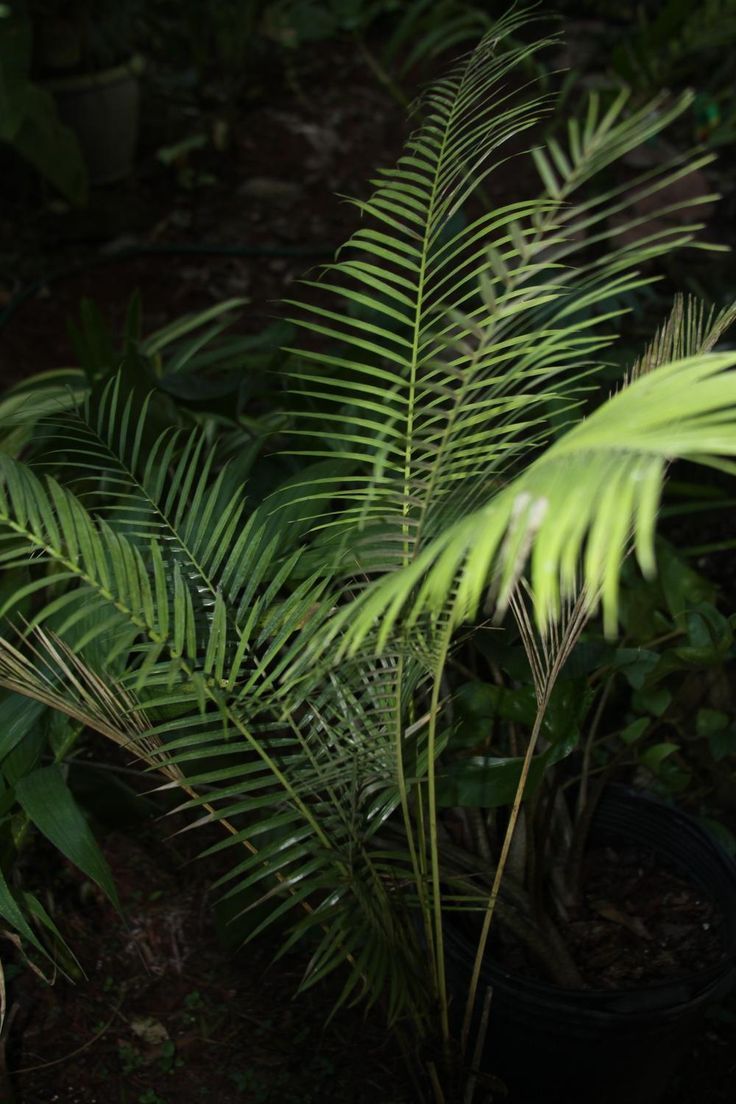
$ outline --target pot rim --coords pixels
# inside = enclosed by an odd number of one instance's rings
[[[482,968],[481,982],[526,993],[541,1004],[585,1008],[586,1015],[623,1016],[634,1018],[639,1015],[672,1013],[716,1000],[736,983],[736,962],[734,955],[736,932],[724,932],[722,958],[711,966],[641,985],[630,985],[617,988],[600,988],[568,989],[545,980],[526,976],[506,969],[487,952]],[[614,783],[606,787],[605,798],[634,806],[638,804],[671,815],[673,822],[687,827],[702,847],[709,849],[714,857],[720,860],[726,877],[730,877],[732,895],[736,895],[736,865],[717,840],[691,815],[670,805],[657,796],[628,786]],[[445,934],[457,947],[474,954],[474,941],[455,924],[449,923]],[[710,893],[716,903],[723,907],[725,893],[720,894],[708,887],[696,876],[694,880]]]
[[[142,55],[134,54],[126,62],[107,69],[61,77],[54,77],[43,81],[44,86],[51,92],[66,92],[83,91],[131,80],[136,80],[146,70],[145,61]]]

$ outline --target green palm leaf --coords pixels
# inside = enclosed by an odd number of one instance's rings
[[[182,807],[203,822],[221,823],[229,833],[228,843],[251,852],[233,866],[234,893],[255,890],[272,905],[266,922],[273,923],[309,903],[308,924],[322,929],[326,954],[317,956],[310,978],[320,976],[350,954],[358,915],[375,919],[363,929],[362,944],[373,948],[371,961],[390,962],[375,894],[388,882],[391,863],[370,852],[366,841],[398,804],[391,709],[396,693],[395,666],[383,663],[323,678],[323,670],[302,664],[305,646],[318,632],[329,610],[320,599],[324,584],[308,579],[288,585],[296,558],[292,556],[274,573],[251,519],[230,535],[224,550],[195,554],[213,526],[208,494],[219,495],[217,477],[209,488],[204,484],[211,466],[198,444],[188,442],[174,461],[174,480],[160,481],[150,457],[142,480],[135,477],[137,434],[130,463],[117,487],[132,486],[144,505],[119,489],[130,532],[91,517],[77,497],[48,478],[45,483],[17,462],[3,458],[0,509],[15,562],[36,565],[39,549],[47,562],[62,568],[67,589],[41,609],[25,632],[24,651],[7,641],[0,642],[0,682],[78,719],[134,751],[152,769],[163,769],[170,782],[189,796]],[[126,424],[143,425],[126,401],[108,421],[108,434],[116,438]],[[95,447],[104,480],[122,467],[100,448],[101,429]],[[205,587],[212,595],[204,623],[196,617],[197,595]],[[338,902],[331,891],[336,870],[341,870],[346,890]],[[354,955],[355,979],[344,998],[358,985],[364,964]],[[406,957],[415,954],[414,939],[404,939]],[[32,584],[40,591],[49,581],[44,574]],[[95,668],[86,659],[95,644]],[[291,717],[297,707],[303,713],[298,724]],[[360,900],[374,901],[367,914]]]
[[[515,11],[499,21],[480,46],[425,98],[426,123],[414,134],[396,168],[383,173],[370,200],[358,204],[367,219],[322,278],[309,285],[350,304],[350,312],[326,306],[323,295],[301,311],[300,324],[335,344],[333,355],[302,350],[295,383],[315,407],[302,432],[316,440],[309,454],[338,457],[354,465],[351,479],[334,482],[347,508],[315,524],[340,530],[344,573],[357,581],[407,566],[437,537],[517,476],[523,459],[577,421],[584,392],[615,332],[622,299],[655,277],[641,273],[643,263],[690,241],[699,223],[667,223],[632,242],[620,235],[648,221],[635,207],[711,158],[676,155],[670,163],[589,195],[587,185],[621,156],[651,138],[687,107],[688,97],[669,107],[661,100],[629,113],[624,92],[604,109],[594,93],[582,118],[570,122],[566,145],[555,139],[534,154],[544,193],[457,224],[461,208],[493,168],[506,141],[533,126],[548,107],[544,99],[525,90],[513,99],[504,86],[510,72],[547,43],[506,44],[525,17]],[[305,480],[304,499],[313,494]]]
[[[616,395],[554,443],[521,474],[475,512],[449,528],[408,567],[376,582],[335,622],[354,649],[381,623],[378,642],[386,641],[402,610],[413,622],[422,612],[450,606],[456,624],[474,615],[491,585],[495,608],[504,610],[528,559],[536,614],[542,628],[558,617],[561,599],[577,593],[581,563],[591,605],[601,593],[608,632],[616,628],[618,576],[632,539],[641,568],[649,574],[654,570],[653,536],[659,498],[668,463],[677,456],[713,465],[736,451],[736,355],[712,353],[657,366]]]

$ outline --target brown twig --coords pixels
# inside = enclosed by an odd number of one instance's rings
[[[52,1060],[12,1071],[14,1075],[23,1075],[64,1063],[87,1050],[106,1034],[117,1017],[123,1002],[122,998],[116,1005],[110,1018],[106,1023],[99,1031],[83,1044],[74,1050],[63,1056]]]

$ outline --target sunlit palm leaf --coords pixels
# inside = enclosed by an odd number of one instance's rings
[[[456,622],[473,616],[491,586],[497,609],[503,609],[529,558],[537,619],[543,627],[558,616],[560,597],[575,593],[581,562],[584,581],[591,596],[602,592],[607,630],[613,632],[616,625],[618,576],[631,539],[642,569],[650,574],[654,568],[653,536],[658,503],[667,465],[676,456],[707,463],[736,454],[736,353],[714,353],[659,366],[624,389],[548,448],[527,470],[470,516],[449,529],[422,552],[410,567],[378,581],[337,621],[354,648],[380,624],[379,641],[385,641],[404,609],[412,620],[424,610],[443,608],[450,599]]]
[[[699,223],[665,223],[631,241],[620,236],[652,219],[636,213],[636,205],[710,160],[677,155],[669,163],[593,194],[575,195],[625,153],[653,137],[688,105],[687,97],[673,106],[659,101],[629,113],[624,92],[603,111],[594,93],[581,120],[570,121],[566,145],[551,139],[547,151],[533,151],[545,192],[538,198],[483,213],[465,225],[455,226],[455,216],[492,167],[505,140],[534,125],[546,105],[524,90],[514,98],[502,87],[510,69],[546,43],[497,51],[499,42],[518,28],[518,12],[501,19],[476,52],[425,98],[426,123],[413,137],[395,169],[384,172],[371,199],[358,204],[368,220],[313,287],[350,303],[351,313],[324,305],[321,298],[302,313],[301,324],[336,343],[337,356],[301,351],[302,360],[314,364],[296,373],[302,392],[317,404],[310,436],[328,438],[330,447],[310,449],[310,454],[340,456],[358,466],[349,482],[335,482],[347,507],[323,521],[315,512],[315,526],[335,526],[343,532],[343,572],[360,580],[407,566],[431,541],[519,474],[523,460],[577,420],[586,381],[615,337],[621,300],[654,277],[640,273],[640,265],[690,240]],[[664,200],[662,205],[671,212],[684,206]],[[305,481],[305,500],[313,493]]]

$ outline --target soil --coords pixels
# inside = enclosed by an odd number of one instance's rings
[[[685,879],[663,865],[654,851],[626,843],[614,841],[589,849],[583,868],[583,898],[578,908],[571,908],[562,934],[586,989],[632,989],[707,971],[724,959],[723,917],[715,903]],[[540,967],[507,932],[499,939],[496,952],[510,971],[529,977],[544,979]]]
[[[11,1029],[5,1057],[11,1081],[0,1088],[2,1104],[196,1104],[206,1101],[228,1104],[408,1104],[415,1101],[400,1056],[378,1015],[366,1017],[360,1008],[347,1009],[326,1023],[338,992],[339,978],[293,998],[307,961],[302,953],[274,962],[275,945],[267,937],[240,948],[215,908],[211,886],[220,869],[193,860],[209,839],[176,834],[184,822],[148,820],[98,834],[123,901],[120,916],[97,890],[41,840],[26,857],[25,884],[36,886],[87,975],[69,982],[59,977],[51,987],[29,970],[7,968]],[[674,875],[651,868],[651,856],[636,850],[596,853],[588,884],[589,917],[579,921],[578,943],[587,942],[600,984],[632,980],[632,961],[644,962],[651,978],[678,972],[667,959],[670,954],[690,969],[713,962],[721,948],[712,907]],[[736,1002],[713,1010],[692,1043],[692,1050],[667,1099],[668,1104],[727,1104],[736,1067]],[[635,959],[632,953],[638,944],[646,951]]]
[[[571,918],[565,934],[574,958],[590,988],[629,988],[683,976],[710,968],[722,960],[724,953],[721,932],[723,919],[716,906],[699,891],[672,871],[662,868],[654,852],[641,848],[614,845],[590,850],[586,860],[584,905]]]
[[[58,854],[39,841],[33,852],[33,879],[43,887],[45,899],[85,973],[71,983],[59,977],[51,987],[26,968],[9,980],[12,1028],[5,1058],[14,1094],[0,1082],[2,1104],[100,1104],[104,1101],[127,1104],[280,1104],[407,1103],[408,1097],[402,1061],[380,1021],[368,1021],[358,1009],[345,1010],[327,1027],[325,1020],[339,991],[336,984],[319,986],[294,1001],[294,994],[307,962],[303,954],[273,963],[274,947],[266,940],[246,949],[225,949],[230,937],[217,924],[210,887],[216,871],[192,862],[194,844],[166,841],[160,824],[136,831],[113,831],[103,839],[103,848],[114,875],[122,903],[122,917],[74,868],[59,865]]]

